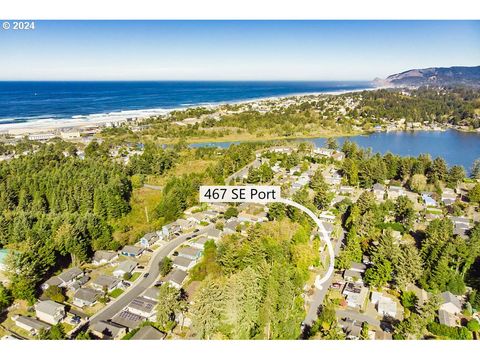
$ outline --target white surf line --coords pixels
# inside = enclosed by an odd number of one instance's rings
[[[326,243],[329,254],[330,259],[329,266],[327,272],[323,276],[317,275],[315,281],[315,286],[320,289],[322,289],[322,284],[326,282],[332,275],[334,271],[334,264],[335,258],[333,246],[330,238],[323,224],[320,220],[311,210],[304,206],[300,204],[289,199],[282,198],[275,201],[281,203],[295,207],[304,212],[312,218],[318,227],[320,232],[322,236],[322,240]]]

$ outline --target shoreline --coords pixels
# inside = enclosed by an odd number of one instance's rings
[[[63,131],[61,130],[73,131],[81,129],[86,129],[90,127],[98,127],[105,126],[110,123],[131,123],[135,121],[143,120],[153,116],[164,116],[176,111],[183,111],[194,108],[203,107],[213,109],[227,105],[239,105],[259,102],[262,101],[275,101],[285,99],[310,96],[333,95],[339,95],[358,92],[377,90],[381,87],[373,87],[371,88],[366,88],[347,90],[341,90],[318,92],[293,93],[287,95],[271,96],[233,101],[225,101],[205,104],[201,103],[194,105],[183,106],[169,109],[167,108],[157,108],[133,110],[122,110],[86,115],[75,115],[70,118],[58,119],[51,118],[36,120],[38,121],[11,123],[0,123],[0,135],[10,135],[14,136],[45,133]]]

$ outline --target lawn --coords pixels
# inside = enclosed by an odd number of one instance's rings
[[[115,289],[111,292],[109,294],[110,297],[117,298],[125,291],[122,289],[116,288],[118,289]]]
[[[138,272],[134,272],[132,275],[132,276],[128,281],[133,283],[142,273]]]

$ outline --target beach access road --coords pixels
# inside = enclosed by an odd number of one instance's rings
[[[133,300],[140,295],[147,289],[152,286],[159,276],[160,272],[159,265],[161,261],[191,237],[193,233],[189,233],[178,236],[156,251],[144,272],[149,274],[146,278],[142,277],[131,286],[127,291],[96,314],[90,318],[90,323],[95,323],[101,321],[106,321],[111,319],[124,308]],[[214,224],[212,224],[205,227],[193,235],[198,236],[214,228]]]

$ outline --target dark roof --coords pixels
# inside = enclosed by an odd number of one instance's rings
[[[160,331],[149,325],[148,325],[139,329],[134,335],[131,339],[134,340],[160,340],[164,339],[165,335],[165,334]]]

